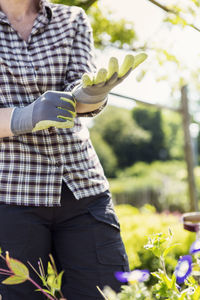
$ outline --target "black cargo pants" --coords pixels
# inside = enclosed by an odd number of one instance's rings
[[[4,252],[8,250],[11,257],[18,259],[26,264],[28,260],[38,270],[37,263],[39,258],[41,258],[46,269],[50,252],[54,258],[59,271],[64,270],[62,286],[62,291],[67,300],[99,300],[103,299],[96,287],[97,285],[102,289],[106,284],[116,291],[120,291],[120,283],[114,278],[114,272],[123,270],[128,272],[128,262],[123,243],[120,236],[120,229],[118,221],[114,211],[110,194],[108,191],[97,196],[90,197],[77,201],[70,190],[63,183],[61,202],[61,207],[30,207],[4,204],[0,204],[0,246]],[[35,287],[29,282],[16,285],[4,285],[0,283],[0,292],[3,300],[42,300],[47,298],[39,292],[35,291]],[[41,285],[40,280],[30,268],[31,277]],[[0,268],[5,267],[5,262],[0,258]],[[7,277],[0,275],[0,282]]]

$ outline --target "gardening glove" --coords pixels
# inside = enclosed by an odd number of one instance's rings
[[[79,102],[89,104],[94,104],[105,100],[108,94],[112,89],[123,81],[131,72],[134,69],[145,60],[148,56],[144,53],[134,56],[130,54],[126,55],[120,69],[117,58],[113,57],[110,58],[108,66],[108,70],[102,68],[95,74],[91,74],[87,73],[83,74],[81,83],[73,89],[72,94],[78,103]]]
[[[43,94],[31,104],[25,107],[21,108],[16,107],[13,111],[11,119],[11,130],[15,136],[17,135],[36,131],[46,129],[53,126],[57,128],[69,128],[73,127],[74,123],[74,119],[76,115],[75,108],[75,101],[70,93],[64,92],[48,91]]]

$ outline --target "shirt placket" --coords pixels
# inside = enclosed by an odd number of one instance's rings
[[[40,92],[37,85],[37,66],[36,68],[32,59],[31,51],[32,39],[34,35],[38,33],[38,31],[42,31],[47,22],[47,19],[41,14],[39,14],[35,21],[30,35],[27,42],[21,39],[21,49],[19,46],[19,53],[18,53],[21,64],[21,70],[22,76],[27,93],[30,94],[30,101],[31,100],[34,100],[34,96],[31,96],[33,92],[39,96]]]

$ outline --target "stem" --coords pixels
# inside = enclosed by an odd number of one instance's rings
[[[166,274],[165,262],[163,257],[161,254],[160,260],[162,268],[165,274]]]
[[[4,256],[1,254],[0,253],[0,257],[4,260],[6,260]]]
[[[42,277],[45,277],[45,273],[43,265],[41,258],[40,258],[38,262],[39,269]]]
[[[105,300],[109,300],[104,294],[99,287],[100,286],[96,286],[96,287]]]
[[[28,260],[28,263],[34,271],[38,276],[40,278],[42,277],[40,275],[30,262]]]
[[[9,274],[7,275],[12,275],[15,274],[11,271],[3,269],[0,269],[0,272],[3,272]]]
[[[181,17],[180,13],[177,11],[173,9],[168,8],[167,6],[163,5],[157,1],[155,0],[147,0],[150,2],[163,10],[168,13],[171,13],[177,16],[180,16]],[[187,22],[187,25],[191,27],[197,31],[200,32],[200,28],[196,27],[194,24],[190,23]],[[185,21],[185,20],[183,17],[182,19]]]
[[[58,299],[53,297],[45,292],[33,279],[29,277],[28,280],[40,290],[48,299],[53,300],[58,300]]]
[[[8,275],[12,276],[13,274],[14,273],[10,273],[6,271],[0,271],[0,274],[3,275]]]

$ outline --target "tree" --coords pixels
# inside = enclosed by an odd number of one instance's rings
[[[90,8],[96,1],[97,3],[97,0],[54,0],[51,2],[58,3],[68,5],[73,6],[71,5],[79,6],[86,10]]]
[[[107,145],[109,145],[113,152],[117,160],[117,168],[123,168],[131,165],[138,160],[138,156],[139,146],[141,142],[149,141],[150,137],[150,134],[135,123],[131,116],[131,112],[129,110],[113,107],[109,107],[103,111],[104,113],[95,118],[95,122],[93,127],[91,129],[91,136],[92,140],[96,135],[100,135]],[[96,150],[99,146],[98,144]]]
[[[118,160],[111,146],[104,140],[102,135],[94,128],[91,131],[91,137],[92,143],[95,149],[99,159],[104,169],[104,171],[107,177],[112,178],[116,176],[118,169]]]
[[[139,154],[138,160],[146,161],[147,162],[151,162],[155,160],[166,160],[168,157],[168,152],[165,143],[165,135],[163,129],[162,119],[160,110],[150,108],[146,108],[142,106],[137,106],[139,107],[134,108],[132,112],[132,114],[133,118],[138,125],[139,126],[150,133],[151,135],[151,139],[140,144],[139,149],[140,149]]]
[[[151,59],[145,65],[147,70],[142,70],[143,74],[139,77],[142,78],[150,71],[150,76],[154,76],[159,81],[167,82],[171,89],[171,99],[174,101],[170,104],[174,106],[179,106],[181,95],[180,91],[182,86],[187,85],[189,89],[189,94],[193,94],[193,98],[190,104],[190,109],[192,113],[196,110],[199,105],[199,96],[197,93],[200,89],[199,75],[200,67],[199,57],[200,51],[197,40],[200,38],[200,32],[199,19],[200,4],[199,0],[170,0],[166,1],[160,0],[145,0],[158,8],[164,12],[163,17],[163,24],[145,45],[141,45],[141,49],[145,47],[148,52]],[[187,34],[187,37],[192,34],[196,34],[196,39],[193,45],[190,49],[193,49],[190,56],[185,57],[183,54],[185,52],[185,48],[191,45],[185,39],[185,47],[183,45],[182,49],[178,49],[177,45],[182,37],[183,39],[183,34]]]
[[[95,47],[100,48],[98,47],[114,46],[112,47],[122,48],[133,43],[136,38],[136,32],[135,34],[133,23],[127,21],[123,18],[119,20],[114,20],[112,16],[112,12],[104,8],[102,9],[99,8],[97,0],[53,0],[54,3],[59,3],[67,5],[74,5],[82,7],[87,13],[90,19],[93,30],[93,32]]]
[[[164,132],[165,138],[165,143],[168,154],[170,159],[179,160],[183,160],[184,158],[184,140],[182,126],[182,122],[181,115],[171,111],[165,110],[164,109],[161,113],[163,126],[162,127]]]

